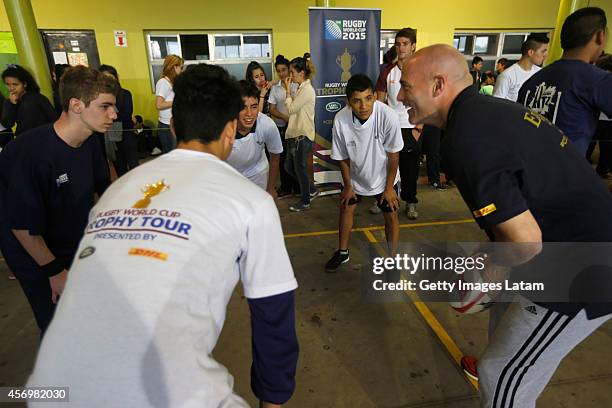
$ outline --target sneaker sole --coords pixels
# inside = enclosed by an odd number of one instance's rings
[[[479,381],[478,377],[474,375],[467,371],[468,370],[463,369],[463,371],[466,375],[468,377],[473,380],[477,382]]]
[[[331,269],[326,267],[325,270],[327,272],[336,272],[340,267],[342,265],[346,263],[350,260],[350,257],[340,263],[340,265],[334,269]]]

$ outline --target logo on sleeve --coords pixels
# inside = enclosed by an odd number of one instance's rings
[[[495,211],[496,211],[496,205],[492,203],[478,210],[473,211],[473,214],[475,218],[480,218],[488,215]]]
[[[140,248],[130,248],[128,254],[128,255],[133,256],[139,256],[148,257],[162,261],[167,261],[168,257],[167,253],[160,252],[152,250]]]
[[[144,195],[143,199],[137,201],[132,207],[135,208],[147,208],[151,203],[151,198],[163,192],[170,188],[169,184],[168,186],[163,180],[152,184],[146,184],[142,190],[143,195]]]
[[[67,173],[65,173],[61,175],[56,179],[56,183],[58,187],[62,184],[63,184],[69,181],[69,179]]]

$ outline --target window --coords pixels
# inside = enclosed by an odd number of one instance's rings
[[[498,41],[498,35],[475,35],[474,50],[474,54],[497,55]]]
[[[399,30],[381,30],[380,37],[380,64],[383,64],[383,56],[388,50],[394,46],[395,42],[395,36]]]
[[[244,35],[243,38],[243,45],[244,57],[249,58],[256,58],[263,57],[267,58],[271,57],[271,51],[269,41],[269,37],[260,35]]]
[[[185,60],[209,60],[210,58],[208,39],[208,35],[196,34],[182,34],[179,36],[181,47],[182,55]]]
[[[149,40],[150,53],[151,59],[164,59],[168,55],[174,54],[181,55],[178,39],[178,36],[174,35],[172,36],[151,36]]]
[[[470,55],[472,54],[473,42],[474,37],[471,35],[455,35],[454,37],[453,44],[456,49],[463,54]]]
[[[460,52],[465,55],[468,66],[471,66],[471,61],[473,57],[477,55],[483,58],[484,62],[482,70],[483,72],[495,70],[495,64],[498,59],[503,57],[513,62],[519,59],[521,55],[521,46],[529,34],[528,32],[499,32],[495,33],[485,32],[457,32],[453,38],[453,46]],[[550,37],[551,31],[539,33],[546,34]]]
[[[236,59],[241,57],[240,53],[241,37],[232,35],[214,35],[215,45],[215,59]]]
[[[205,62],[222,66],[232,75],[239,79],[243,79],[248,63],[253,60],[259,62],[264,69],[268,78],[272,78],[273,56],[270,32],[254,30],[254,32],[243,33],[239,32],[208,32],[194,31],[174,32],[156,31],[144,32],[148,45],[151,86],[153,91],[162,71],[164,58],[168,55],[175,54],[184,58],[186,64]]]
[[[521,54],[521,49],[522,45],[526,38],[526,34],[506,34],[503,41],[502,54]]]

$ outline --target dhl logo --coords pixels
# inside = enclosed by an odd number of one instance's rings
[[[131,256],[140,256],[153,258],[158,260],[165,261],[168,259],[168,255],[166,253],[140,248],[130,248],[128,254]]]

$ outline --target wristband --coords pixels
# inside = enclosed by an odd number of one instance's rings
[[[62,262],[57,258],[54,259],[54,260],[44,265],[39,266],[41,267],[41,268],[45,273],[48,277],[52,277],[62,272],[65,268]]]

